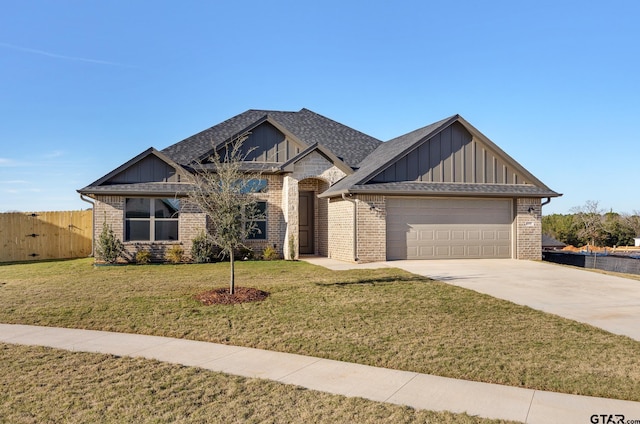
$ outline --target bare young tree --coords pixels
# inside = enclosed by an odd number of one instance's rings
[[[578,232],[578,236],[589,241],[590,244],[594,246],[604,239],[605,233],[603,221],[603,211],[599,207],[599,201],[587,200],[584,205],[572,208],[570,212],[574,213],[580,227]]]
[[[189,193],[189,198],[206,214],[212,225],[212,231],[207,233],[208,238],[221,249],[221,254],[228,255],[230,262],[230,294],[235,294],[235,253],[238,248],[246,247],[245,242],[254,232],[259,231],[256,221],[261,214],[257,206],[257,200],[254,194],[260,187],[255,181],[260,179],[260,174],[256,172],[247,172],[241,168],[244,161],[250,152],[243,152],[242,146],[248,135],[244,134],[235,138],[227,145],[220,149],[214,146],[212,155],[195,166],[195,174],[192,188]],[[221,155],[220,150],[225,150]]]
[[[635,209],[632,213],[628,214],[622,214],[622,218],[624,225],[628,227],[634,233],[632,237],[640,237],[640,211]]]

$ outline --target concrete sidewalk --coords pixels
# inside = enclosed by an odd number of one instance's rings
[[[247,377],[267,379],[331,393],[409,406],[418,409],[466,413],[488,418],[514,420],[529,423],[589,423],[591,415],[612,414],[624,415],[626,419],[640,419],[640,402],[635,402],[571,395],[454,379],[410,372],[379,368],[312,357],[233,346],[161,337],[97,331],[5,324],[0,324],[0,342],[15,344],[44,346],[75,351],[92,352],[134,357],[141,357]]]

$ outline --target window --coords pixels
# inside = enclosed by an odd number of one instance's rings
[[[163,199],[145,198],[127,198],[125,202],[125,241],[161,241],[178,240],[178,227],[180,203],[179,199],[167,198]]]
[[[248,239],[251,240],[265,240],[267,237],[267,203],[263,201],[257,201],[256,204],[256,216],[254,220],[255,225],[255,229],[250,235]]]
[[[268,181],[265,179],[251,179],[246,181],[243,193],[263,193],[267,192],[268,186]]]

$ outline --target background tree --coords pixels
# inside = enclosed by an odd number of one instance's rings
[[[622,214],[621,219],[626,227],[629,228],[632,234],[632,238],[640,237],[640,210],[634,210],[632,214]]]
[[[640,212],[636,210],[631,214],[625,213],[621,214],[611,211],[604,214],[598,207],[598,202],[590,201],[583,206],[571,208],[572,214],[553,214],[542,217],[542,227],[543,233],[551,236],[564,243],[576,246],[583,246],[587,244],[595,244],[601,246],[630,246],[634,244],[634,238],[640,235]]]
[[[577,233],[579,237],[584,239],[590,244],[595,246],[602,243],[606,238],[606,234],[603,222],[603,211],[599,207],[599,201],[588,200],[585,205],[572,208],[572,210],[579,226],[578,233]]]
[[[559,214],[553,214],[542,217],[542,232],[556,239],[557,240],[569,245],[577,246],[585,244],[578,236],[578,228],[577,221],[572,213],[567,215]]]
[[[207,216],[212,228],[207,234],[211,241],[221,249],[221,254],[227,255],[230,260],[230,294],[235,294],[235,252],[239,249],[245,247],[245,241],[258,230],[256,221],[260,216],[260,212],[257,206],[257,200],[254,194],[260,187],[255,181],[260,179],[260,174],[255,172],[246,172],[241,169],[242,164],[250,152],[243,152],[242,146],[248,135],[244,134],[234,139],[222,149],[225,152],[221,155],[217,147],[213,146],[212,156],[194,166],[196,171],[192,188],[189,193],[189,197]]]
[[[626,221],[622,218],[620,214],[613,212],[604,213],[604,221],[603,223],[605,231],[605,238],[604,245],[607,246],[626,246],[633,245],[635,236],[634,229],[630,227]]]

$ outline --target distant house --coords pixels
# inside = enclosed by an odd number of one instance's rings
[[[320,255],[351,262],[367,262],[399,259],[490,258],[541,259],[541,209],[543,204],[560,195],[549,188],[459,115],[452,116],[391,140],[384,142],[306,109],[295,112],[249,110],[159,151],[151,147],[78,192],[95,200],[96,234],[100,233],[104,222],[108,223],[122,240],[130,254],[144,246],[158,255],[173,244],[181,244],[188,253],[193,238],[207,227],[207,218],[187,198],[194,165],[241,134],[250,133],[243,147],[251,150],[245,168],[263,171],[262,189],[256,196],[267,217],[259,223],[259,232],[246,242],[258,250],[271,246],[286,258],[303,254]]]
[[[542,249],[545,250],[561,250],[567,246],[567,245],[546,234],[542,234]]]

